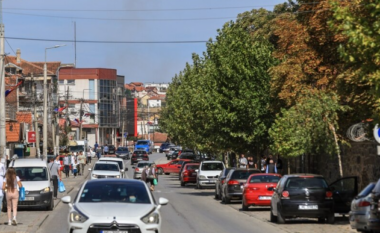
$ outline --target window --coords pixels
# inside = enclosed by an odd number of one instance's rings
[[[63,85],[65,82],[65,80],[60,80],[58,81],[59,85]]]
[[[75,85],[75,80],[67,80],[67,85]]]

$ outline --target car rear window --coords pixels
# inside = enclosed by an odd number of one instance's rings
[[[358,195],[358,197],[365,197],[371,193],[375,186],[375,183],[371,183],[365,187]]]
[[[138,163],[137,166],[138,168],[142,168],[146,166],[151,166],[151,163]]]
[[[324,178],[320,177],[290,177],[286,182],[286,186],[285,184],[286,189],[291,189],[310,188],[327,188],[328,186]]]
[[[139,155],[146,154],[147,154],[147,152],[143,150],[139,150],[141,151],[135,151],[134,153]]]
[[[203,163],[201,169],[202,170],[206,171],[210,170],[208,171],[217,170],[223,170],[224,168],[223,164],[221,163]]]
[[[278,181],[279,181],[281,177],[272,175],[254,175],[256,176],[252,176],[249,182],[250,183],[278,183]]]
[[[194,170],[199,168],[199,165],[187,165],[186,168],[186,170]]]
[[[252,174],[261,172],[257,170],[235,170],[232,174],[231,179],[248,179],[248,177]]]
[[[148,141],[139,141],[135,144],[138,145],[148,145]]]
[[[128,150],[128,148],[124,147],[120,147],[116,150],[119,151],[127,152]]]

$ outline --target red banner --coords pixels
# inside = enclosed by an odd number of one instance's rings
[[[36,141],[36,133],[33,131],[29,131],[28,134],[28,143],[35,143]]]

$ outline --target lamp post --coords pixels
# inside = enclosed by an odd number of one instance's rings
[[[80,120],[79,118],[80,124],[80,133],[79,140],[82,140],[82,120],[83,116],[82,111],[83,111],[84,95],[84,91],[87,90],[92,90],[90,89],[83,89],[81,102],[80,107]]]
[[[45,160],[47,157],[47,126],[48,122],[47,121],[48,117],[47,108],[47,100],[48,96],[47,91],[48,87],[47,86],[47,50],[56,48],[61,47],[66,45],[56,45],[56,46],[45,48],[45,54],[44,73],[44,101],[43,128],[43,155]]]

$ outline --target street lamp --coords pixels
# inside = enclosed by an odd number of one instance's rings
[[[83,89],[83,90],[82,94],[83,93],[81,101],[80,110],[80,133],[79,140],[82,140],[82,129],[83,131],[82,124],[82,119],[83,115],[82,110],[83,112],[84,95],[84,91],[87,90],[92,90],[90,89]]]
[[[47,120],[48,116],[47,111],[47,97],[48,99],[47,90],[47,50],[62,47],[66,45],[56,45],[56,46],[45,48],[45,54],[44,73],[44,100],[43,125],[43,154],[44,158],[47,158]]]

